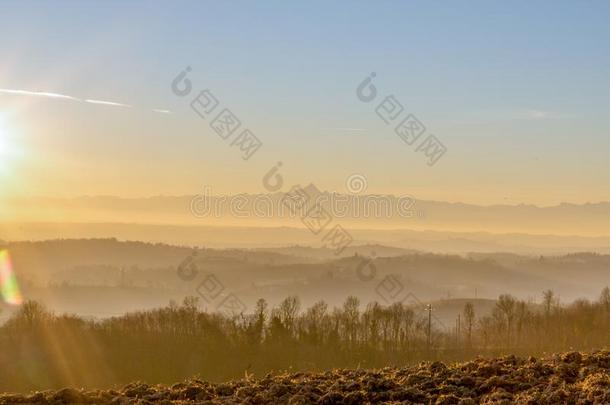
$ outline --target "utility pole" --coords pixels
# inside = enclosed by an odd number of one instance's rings
[[[456,345],[459,350],[459,342],[461,331],[461,316],[462,315],[458,314],[457,321],[457,325],[456,332],[457,330],[456,337]]]
[[[427,349],[428,353],[430,352],[431,344],[431,319],[432,305],[428,304],[426,308],[428,312],[428,317],[427,336]]]

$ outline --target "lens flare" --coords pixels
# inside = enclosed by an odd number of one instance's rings
[[[0,294],[5,302],[12,305],[20,305],[23,301],[23,299],[18,284],[17,279],[14,273],[8,250],[0,250]]]

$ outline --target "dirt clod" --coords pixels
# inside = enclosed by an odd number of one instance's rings
[[[524,359],[513,356],[490,359],[479,358],[465,363],[449,364],[438,362],[421,363],[417,366],[376,370],[360,370],[341,369],[320,373],[270,374],[260,379],[252,378],[216,384],[197,380],[186,381],[167,386],[134,382],[118,390],[82,390],[67,388],[24,394],[0,394],[0,405],[17,404],[242,404],[288,404],[292,405],[325,404],[408,403],[455,405],[490,404],[569,404],[578,403],[601,404],[610,403],[610,351],[598,351],[591,353],[568,352],[543,359],[528,358]]]

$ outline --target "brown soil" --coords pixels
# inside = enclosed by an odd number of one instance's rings
[[[547,359],[505,357],[494,359],[477,359],[469,362],[447,365],[440,362],[424,363],[411,367],[374,370],[347,369],[316,373],[302,373],[269,375],[260,379],[251,378],[227,383],[210,383],[198,380],[193,380],[168,386],[132,383],[119,390],[105,390],[85,391],[67,388],[24,395],[0,394],[0,404],[66,404],[70,403],[107,404],[148,404],[153,403],[172,404],[341,404],[391,403],[442,404],[558,404],[563,403],[610,404],[610,351],[600,351],[589,354],[574,352],[557,355]]]

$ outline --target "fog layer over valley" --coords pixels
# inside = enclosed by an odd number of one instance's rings
[[[321,247],[293,246],[269,248],[221,249],[121,241],[114,239],[89,239],[6,243],[24,298],[41,302],[50,310],[60,313],[72,313],[88,317],[104,318],[132,311],[166,306],[170,301],[182,302],[186,296],[198,296],[203,310],[216,311],[223,299],[234,295],[250,311],[260,297],[275,305],[288,296],[298,296],[305,307],[323,299],[331,307],[340,306],[348,296],[357,296],[364,304],[375,301],[385,305],[400,301],[418,307],[430,302],[438,309],[437,317],[453,321],[456,313],[461,310],[466,299],[476,304],[479,313],[487,313],[499,294],[508,293],[534,303],[540,301],[542,291],[552,289],[563,303],[579,298],[596,299],[604,285],[610,284],[610,256],[593,253],[576,253],[556,256],[501,253],[438,254],[372,244],[348,247],[339,256],[332,250]],[[12,311],[7,305],[0,315],[4,321]]]

